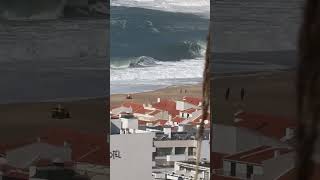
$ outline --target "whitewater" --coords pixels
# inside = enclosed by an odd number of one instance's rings
[[[111,0],[111,6],[116,6],[133,7],[137,7],[156,10],[174,12],[189,13],[196,14],[209,18],[210,16],[210,0],[158,0]]]
[[[158,1],[148,0],[136,0],[130,1],[116,0],[111,2],[111,48],[110,77],[110,90],[111,94],[124,93],[133,93],[152,90],[174,85],[183,85],[201,83],[206,43],[206,37],[208,29],[210,9],[210,2],[207,0],[194,1],[194,0],[181,1],[165,0]]]

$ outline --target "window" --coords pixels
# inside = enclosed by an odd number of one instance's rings
[[[188,155],[191,156],[195,156],[196,154],[195,148],[193,147],[188,147]]]
[[[236,174],[236,163],[235,162],[231,162],[231,169],[230,174],[231,176],[235,176]]]
[[[253,166],[251,165],[247,165],[247,178],[250,178],[252,176],[253,172]]]
[[[172,153],[172,148],[157,148],[156,150],[157,156],[161,156],[159,157],[164,156],[171,155]]]
[[[187,147],[176,147],[175,150],[175,154],[178,155],[185,154],[186,148]]]

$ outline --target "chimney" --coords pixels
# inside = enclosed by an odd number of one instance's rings
[[[275,149],[277,150],[274,150],[274,158],[277,158],[280,154],[279,150]]]
[[[171,127],[164,127],[163,132],[164,130],[164,134],[168,135],[168,138],[171,139]]]
[[[294,135],[294,130],[291,128],[287,127],[286,130],[285,135],[286,139],[291,139]]]
[[[70,144],[66,141],[64,141],[64,147],[68,147],[69,145]]]
[[[178,132],[183,132],[184,130],[184,126],[183,125],[179,125],[178,128]]]
[[[160,98],[157,98],[157,99],[158,104],[161,100]]]

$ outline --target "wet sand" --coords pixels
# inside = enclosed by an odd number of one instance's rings
[[[225,77],[213,78],[211,84],[211,111],[213,111],[213,119],[214,123],[232,124],[233,120],[233,114],[237,111],[241,109],[246,111],[285,117],[295,119],[295,88],[294,79],[295,73],[292,71],[280,71],[278,72],[273,72],[253,74],[249,75],[247,74],[227,76]],[[168,99],[180,99],[184,96],[202,97],[202,91],[201,84],[196,85],[170,87],[154,91],[132,94],[132,100],[126,100],[126,94],[111,95],[111,99],[110,106],[116,106],[124,102],[131,101],[142,103],[152,103],[156,102],[158,97]],[[241,101],[240,94],[241,87],[245,89],[245,94],[244,101]],[[225,93],[227,88],[230,88],[230,97],[228,101],[225,100]],[[187,93],[183,93],[186,88]],[[182,94],[179,93],[182,88]]]
[[[233,120],[233,113],[240,109],[243,109],[250,112],[255,112],[295,118],[295,103],[294,72],[276,72],[268,75],[261,74],[253,76],[244,75],[220,78],[217,78],[212,81],[211,95],[212,99],[213,122],[219,123],[230,124]],[[96,99],[68,102],[50,102],[38,103],[8,104],[0,105],[0,139],[2,142],[29,137],[34,137],[46,128],[55,127],[70,128],[83,131],[92,132],[105,131],[108,127],[108,115],[109,107],[107,107],[107,98],[100,98]],[[111,95],[110,105],[115,106],[127,101],[132,101],[142,103],[152,103],[157,101],[157,98],[174,99],[180,99],[184,96],[188,96],[201,97],[202,93],[201,84],[196,85],[169,87],[155,91],[132,94],[133,100],[126,100],[126,94]],[[71,119],[58,120],[50,118],[50,110],[56,106],[61,103],[64,107],[68,108],[71,114]],[[231,91],[229,102],[224,99],[225,89],[229,87]],[[240,100],[240,89],[245,88],[246,92],[243,104]]]
[[[96,99],[67,102],[55,102],[35,103],[13,104],[6,104],[0,105],[0,141],[3,143],[17,140],[27,138],[37,137],[43,131],[48,128],[68,128],[85,132],[103,132],[108,129],[106,105],[106,100],[101,98],[102,99]],[[59,104],[68,109],[71,115],[71,119],[51,119],[51,110],[56,107]]]
[[[111,95],[110,101],[110,105],[112,106],[116,106],[120,105],[124,102],[132,101],[140,103],[155,103],[157,100],[157,98],[166,99],[176,99],[174,100],[182,99],[184,95],[185,96],[202,97],[202,88],[200,83],[196,85],[176,86],[172,86],[165,88],[153,91],[148,92],[136,93],[131,95],[133,99],[128,100],[127,98],[126,100],[127,94],[119,94]]]

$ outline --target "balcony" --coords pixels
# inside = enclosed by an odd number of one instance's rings
[[[166,157],[167,161],[184,161],[188,160],[188,156],[184,155],[186,154],[182,154],[180,155],[167,155]]]

